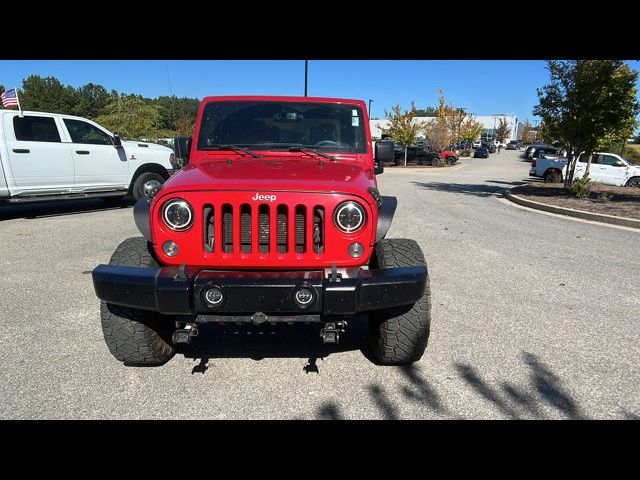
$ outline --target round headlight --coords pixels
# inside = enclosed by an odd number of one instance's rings
[[[348,201],[340,204],[336,209],[334,215],[334,222],[338,229],[345,233],[352,233],[358,231],[364,226],[366,218],[366,213],[363,207],[359,204],[353,201]]]
[[[194,219],[193,210],[187,201],[180,199],[172,199],[165,203],[162,212],[163,219],[168,227],[175,231],[183,231],[189,228],[193,223]]]

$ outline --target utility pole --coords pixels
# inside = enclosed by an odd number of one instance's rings
[[[305,73],[304,92],[304,96],[307,97],[307,93],[308,75],[308,60],[305,60]]]

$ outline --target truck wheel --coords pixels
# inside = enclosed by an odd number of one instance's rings
[[[562,180],[562,175],[556,170],[553,170],[545,172],[544,177],[544,181],[547,183],[560,183]]]
[[[135,366],[152,366],[164,364],[174,355],[175,351],[170,341],[171,333],[172,319],[154,312],[139,310],[101,302],[101,324],[106,343],[112,355],[126,365]],[[109,261],[110,265],[150,268],[158,268],[159,265],[150,252],[149,244],[143,237],[127,239],[119,245]]]
[[[628,187],[640,188],[640,177],[634,177],[630,179],[629,179],[626,185]]]
[[[446,158],[446,163],[449,165],[454,165],[456,162],[456,157],[450,156]]]
[[[165,178],[161,175],[157,173],[153,172],[146,172],[139,175],[135,181],[132,188],[132,193],[133,197],[137,200],[145,196],[145,191],[158,188],[165,182]]]
[[[431,165],[437,168],[439,161],[438,157],[433,157],[431,160]]]
[[[369,315],[369,337],[372,351],[377,361],[385,365],[398,365],[412,363],[420,360],[426,348],[430,331],[431,308],[429,278],[427,274],[427,280],[424,294],[418,301],[413,304],[376,311]],[[371,263],[371,268],[390,268],[426,265],[422,251],[414,240],[406,239],[384,239],[376,244]]]

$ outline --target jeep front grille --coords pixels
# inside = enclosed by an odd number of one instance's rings
[[[203,248],[206,253],[221,252],[225,254],[241,253],[246,254],[256,253],[265,254],[277,253],[282,254],[289,253],[304,254],[311,253],[310,244],[314,254],[324,253],[325,225],[325,212],[322,206],[308,207],[304,205],[297,205],[291,208],[287,205],[262,204],[258,205],[245,203],[238,205],[224,203],[220,205],[204,204],[203,209]],[[222,238],[216,238],[216,234]]]

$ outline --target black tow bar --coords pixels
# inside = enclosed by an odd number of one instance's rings
[[[175,344],[189,344],[192,338],[198,335],[198,330],[196,325],[192,323],[187,323],[184,328],[180,328],[175,330],[172,336],[172,342]]]
[[[344,320],[336,322],[329,322],[324,325],[320,332],[320,336],[324,344],[329,343],[338,344],[340,332],[344,332],[348,323]]]

